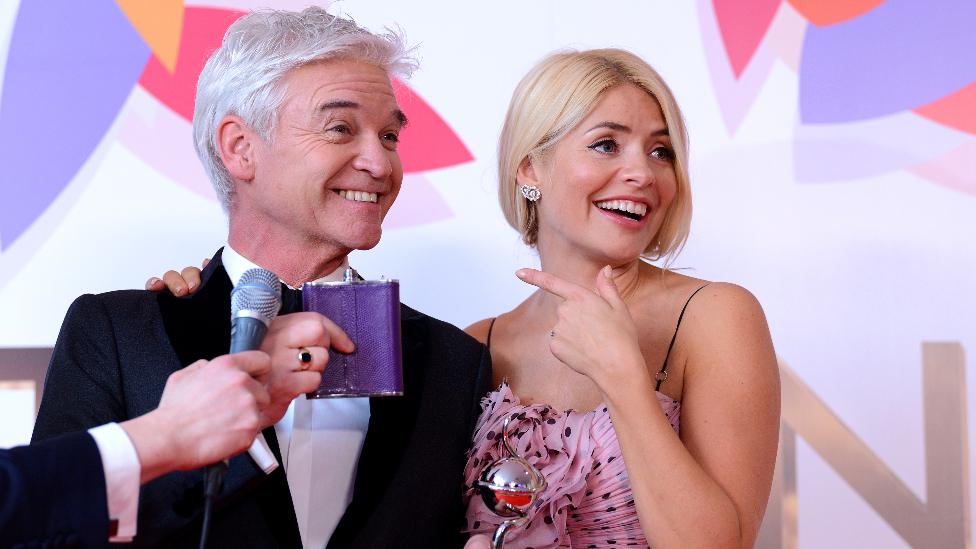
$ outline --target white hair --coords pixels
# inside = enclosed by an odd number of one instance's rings
[[[234,190],[232,178],[221,160],[216,139],[217,126],[226,115],[237,115],[268,143],[277,120],[277,112],[284,98],[285,89],[279,83],[290,70],[310,63],[337,58],[356,60],[383,68],[388,74],[408,77],[418,65],[399,30],[386,29],[385,34],[374,34],[356,24],[351,18],[331,15],[320,7],[310,7],[300,12],[277,10],[262,10],[241,17],[228,28],[221,45],[208,60],[198,80],[193,120],[195,147],[226,213],[229,209]]]

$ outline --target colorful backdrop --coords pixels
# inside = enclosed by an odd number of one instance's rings
[[[374,30],[397,24],[419,48],[423,68],[409,81],[397,86],[398,98],[411,120],[400,147],[407,176],[379,247],[351,258],[362,273],[400,278],[405,303],[461,326],[512,307],[530,291],[511,274],[538,261],[503,220],[495,198],[495,142],[511,91],[532,63],[556,48],[627,47],[647,59],[671,84],[685,112],[692,141],[692,179],[695,209],[691,240],[675,266],[697,277],[738,282],[756,293],[766,309],[783,372],[783,425],[776,481],[759,546],[767,548],[972,547],[973,356],[976,351],[976,54],[976,4],[970,0],[654,0],[606,3],[563,1],[454,3],[357,0],[332,6]],[[8,0],[0,4],[0,312],[0,447],[27,442],[47,359],[68,305],[80,293],[139,287],[147,277],[209,257],[223,242],[227,224],[192,147],[190,122],[196,76],[225,29],[241,12],[268,4],[299,10],[306,1]]]

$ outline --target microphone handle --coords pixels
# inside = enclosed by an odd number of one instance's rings
[[[230,351],[231,354],[244,351],[259,349],[267,330],[267,326],[259,319],[249,316],[238,316],[232,320]]]

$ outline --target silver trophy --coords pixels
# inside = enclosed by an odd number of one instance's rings
[[[511,416],[503,421],[502,436],[503,445],[510,455],[493,462],[484,469],[474,487],[480,494],[487,507],[499,516],[508,518],[496,528],[492,540],[492,549],[503,549],[505,535],[511,528],[523,526],[527,521],[527,511],[536,500],[538,494],[546,488],[546,480],[540,471],[516,453],[509,443],[508,428]]]

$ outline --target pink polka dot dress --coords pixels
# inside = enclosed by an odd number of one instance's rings
[[[506,537],[506,548],[536,548],[648,547],[647,542],[640,527],[632,492],[619,446],[607,408],[602,404],[592,411],[583,413],[571,410],[562,412],[544,404],[522,405],[504,382],[499,389],[488,394],[482,401],[483,412],[478,422],[465,472],[465,497],[467,504],[465,532],[491,534],[502,519],[487,509],[472,487],[485,465],[508,455],[501,441],[501,428],[506,415],[511,417],[509,439],[517,453],[542,472],[548,484],[528,513],[529,521],[524,527],[512,529]],[[679,430],[680,403],[656,391],[657,400],[675,432]]]

